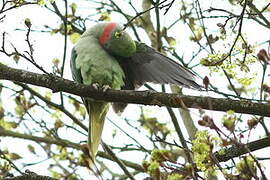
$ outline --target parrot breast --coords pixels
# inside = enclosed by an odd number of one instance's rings
[[[88,35],[89,36],[84,36],[79,40],[75,46],[74,50],[77,55],[74,63],[76,70],[80,72],[82,81],[81,83],[88,85],[95,83],[97,83],[101,86],[108,85],[114,89],[119,89],[124,84],[123,80],[125,76],[123,71],[121,67],[115,58],[106,52],[101,46],[96,38],[92,36]]]

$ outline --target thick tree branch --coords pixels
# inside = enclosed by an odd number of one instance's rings
[[[36,175],[38,174],[34,175],[28,174],[23,174],[23,175],[15,177],[5,178],[5,180],[31,180],[29,179],[34,180],[59,180],[57,179],[46,176]]]
[[[15,177],[5,178],[5,180],[57,180],[59,179],[48,177],[50,176],[42,176],[37,174],[33,172],[27,171],[27,172],[22,174],[22,175]]]
[[[20,82],[34,85],[48,88],[55,92],[65,92],[84,97],[92,98],[98,100],[113,102],[119,102],[139,104],[165,106],[177,108],[181,107],[184,108],[186,107],[191,108],[199,108],[218,111],[225,111],[232,110],[237,113],[241,113],[264,116],[270,117],[270,104],[258,103],[249,101],[245,101],[228,99],[217,98],[196,96],[186,96],[175,94],[163,93],[148,91],[110,90],[104,92],[101,90],[97,90],[91,86],[88,86],[81,84],[52,75],[43,75],[23,70],[15,69],[2,64],[0,64],[0,79],[13,81],[16,82]]]

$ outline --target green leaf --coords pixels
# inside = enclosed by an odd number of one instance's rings
[[[5,109],[3,107],[1,103],[0,105],[0,119],[2,119],[3,118],[5,114],[3,113],[5,113]]]
[[[10,153],[6,156],[10,159],[13,160],[17,160],[22,158],[19,154],[15,153]]]
[[[0,127],[4,128],[5,129],[10,130],[16,128],[17,128],[18,124],[17,123],[12,121],[10,122],[6,121],[2,118],[1,120],[0,118]]]
[[[185,179],[182,175],[173,173],[173,174],[168,175],[167,180],[180,180]]]
[[[75,32],[76,33],[72,33],[69,37],[70,37],[70,41],[74,44],[78,41],[81,35],[80,34]]]
[[[151,153],[151,160],[154,161],[160,162],[165,161],[169,159],[168,156],[169,158],[169,152],[168,150],[164,150],[154,149]]]
[[[20,58],[20,56],[16,53],[17,54],[13,55],[13,59],[16,63],[17,64]]]
[[[47,4],[48,2],[52,3],[51,0],[50,1],[46,0],[37,0],[37,4],[41,6],[43,6]]]
[[[54,122],[54,126],[57,130],[58,129],[64,126],[64,124],[60,119],[56,119],[55,124]]]
[[[107,12],[103,12],[105,13],[101,13],[101,15],[99,19],[99,21],[111,21],[110,14]]]
[[[32,145],[29,144],[27,147],[30,152],[34,154],[36,154],[35,149]]]
[[[227,114],[223,116],[222,120],[224,121],[222,122],[224,127],[225,127],[230,131],[232,131],[230,132],[234,131],[235,127],[235,123],[237,119],[236,115],[235,115],[234,111],[230,110],[226,112],[228,113]]]
[[[46,91],[44,97],[45,98],[50,101],[51,101],[52,93],[53,92]]]
[[[11,3],[18,7],[25,3],[25,0],[15,0],[11,1]]]
[[[176,41],[175,38],[171,37],[167,37],[166,39],[170,47],[172,47],[176,45]]]
[[[77,9],[77,4],[73,2],[69,7],[71,8],[72,12],[73,16],[74,15]]]
[[[199,42],[203,37],[202,33],[203,35],[203,29],[200,27],[198,28],[193,31],[195,33],[188,38],[192,41]]]
[[[31,20],[28,18],[27,17],[24,21],[25,25],[30,29],[32,25]]]
[[[60,62],[61,61],[57,58],[53,58],[52,63],[56,66],[58,66]]]
[[[152,161],[154,162],[151,162],[148,168],[148,172],[151,176],[158,177],[160,176],[160,167],[159,169],[160,165],[157,161]]]

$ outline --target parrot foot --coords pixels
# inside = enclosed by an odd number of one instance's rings
[[[104,85],[100,86],[101,85],[97,83],[93,83],[92,86],[93,87],[97,90],[101,89],[103,92],[108,91],[106,90],[110,89],[112,88],[108,85]]]
[[[92,86],[94,88],[97,90],[99,89],[100,85],[97,83],[93,83]]]
[[[103,87],[101,88],[103,92],[105,92],[109,89],[110,89],[112,88],[108,85],[103,85],[105,86],[101,86]]]

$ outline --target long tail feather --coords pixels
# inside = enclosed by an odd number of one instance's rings
[[[89,129],[88,136],[89,154],[92,160],[94,165],[95,162],[95,157],[97,153],[98,149],[101,139],[102,132],[106,115],[109,107],[109,104],[105,102],[98,102],[88,101],[88,105],[89,119]],[[90,167],[92,164],[91,162]]]

